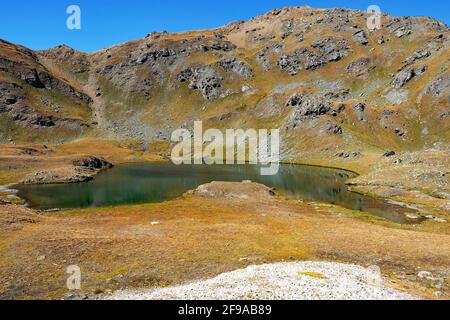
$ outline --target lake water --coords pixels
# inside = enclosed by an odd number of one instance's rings
[[[65,209],[70,208],[84,208],[160,202],[173,199],[180,196],[188,190],[194,189],[203,184],[214,181],[234,181],[238,182],[246,180],[262,183],[277,190],[281,194],[290,198],[338,205],[346,208],[370,213],[398,223],[409,223],[404,213],[413,213],[413,210],[404,208],[389,204],[384,201],[353,193],[348,191],[345,183],[349,178],[356,177],[353,173],[336,169],[294,165],[281,165],[278,175],[272,176],[260,176],[260,167],[248,165],[219,166],[193,165],[176,166],[170,163],[138,163],[115,166],[115,168],[102,172],[96,176],[94,180],[82,183],[58,185],[39,185],[19,186],[19,196],[27,200],[30,207],[43,210],[57,208]]]

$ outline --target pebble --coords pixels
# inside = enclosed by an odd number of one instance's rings
[[[433,276],[431,272],[425,271],[421,271],[418,273],[418,277],[422,279],[424,279],[429,278]]]
[[[64,296],[64,300],[68,300],[77,301],[87,300],[88,298],[88,296],[84,294],[80,293],[66,293]]]
[[[186,299],[193,300],[414,300],[418,298],[402,292],[386,287],[381,284],[375,285],[370,280],[374,278],[373,270],[364,268],[360,266],[325,262],[292,262],[253,266],[244,269],[222,274],[215,278],[175,287],[167,288],[159,288],[147,290],[125,290],[115,292],[101,298],[109,300],[182,300]],[[301,276],[300,273],[315,273],[324,275],[324,278]]]
[[[425,219],[431,220],[435,222],[441,223],[445,223],[448,221],[440,218],[435,217],[432,215],[428,215],[424,217],[427,218]]]

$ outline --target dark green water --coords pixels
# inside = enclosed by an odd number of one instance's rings
[[[355,175],[346,171],[334,169],[305,166],[289,165],[281,165],[278,175],[272,176],[260,176],[260,167],[247,165],[241,166],[176,166],[170,163],[140,163],[134,164],[121,165],[97,175],[93,181],[75,184],[19,186],[19,196],[27,200],[30,207],[39,209],[100,207],[109,206],[158,202],[173,199],[198,186],[213,181],[238,181],[249,180],[262,183],[278,190],[278,192],[290,198],[325,203],[336,204],[346,208],[367,212],[400,223],[409,223],[403,214],[411,210],[387,204],[383,201],[349,192],[344,182]]]

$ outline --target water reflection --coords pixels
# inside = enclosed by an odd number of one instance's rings
[[[63,208],[81,208],[159,202],[176,198],[185,192],[202,184],[214,181],[238,181],[249,180],[262,183],[276,189],[289,198],[334,204],[347,208],[371,213],[398,223],[407,223],[404,213],[413,211],[388,204],[383,201],[353,193],[348,191],[344,182],[355,175],[348,172],[334,169],[292,165],[281,165],[278,175],[272,176],[260,176],[260,167],[247,165],[241,166],[175,166],[169,163],[159,163],[153,164],[141,163],[121,165],[100,174],[92,181],[78,184],[56,185],[21,186],[19,195],[26,199],[31,207],[40,209]]]

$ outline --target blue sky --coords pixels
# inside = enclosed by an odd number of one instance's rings
[[[316,8],[335,7],[344,7],[364,10],[370,5],[375,4],[381,7],[382,11],[397,15],[424,15],[434,17],[450,25],[450,0],[368,0],[256,0],[102,0],[49,0],[11,1],[7,0],[0,3],[0,38],[35,49],[44,49],[61,44],[66,44],[81,51],[94,51],[133,39],[140,38],[152,31],[176,31],[213,28],[237,20],[245,20],[275,8],[290,6],[309,5]],[[82,15],[82,30],[68,30],[66,26],[67,15],[66,8],[73,4],[80,6]]]

